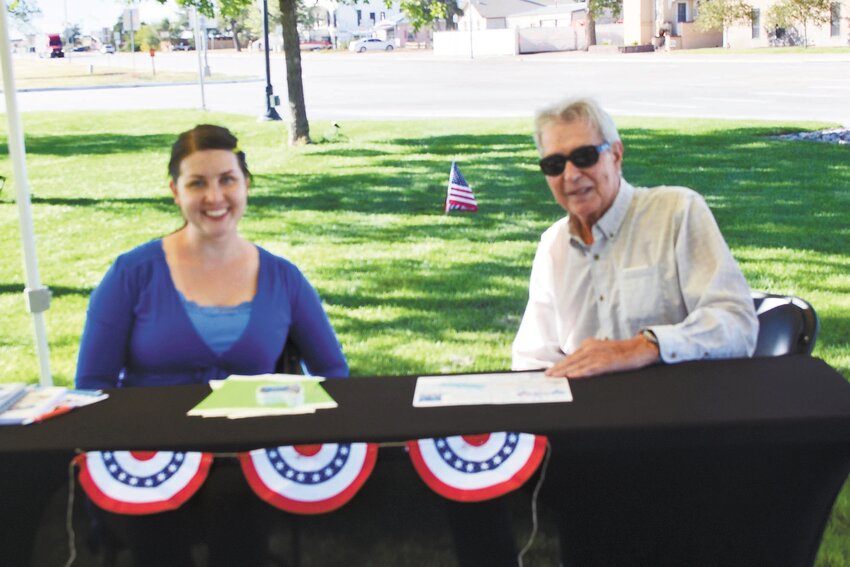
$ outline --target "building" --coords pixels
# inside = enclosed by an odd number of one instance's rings
[[[626,45],[646,45],[650,43],[668,48],[685,49],[708,47],[721,47],[724,43],[723,30],[700,31],[696,24],[700,0],[624,0],[624,41]],[[800,25],[790,29],[779,29],[771,25],[767,16],[770,8],[777,0],[748,0],[753,7],[751,21],[729,26],[725,40],[727,47],[738,48],[765,47],[777,45],[802,45],[806,34]],[[847,46],[850,42],[850,0],[840,0],[832,3],[829,23],[817,26],[810,24],[807,30],[809,45],[826,46]]]
[[[313,16],[314,24],[308,28],[302,30],[302,34],[307,35],[312,39],[328,39],[337,47],[361,37],[376,37],[397,39],[401,47],[407,35],[406,23],[397,0],[389,7],[381,0],[365,0],[350,4],[335,0],[308,0],[309,12]],[[383,24],[377,29],[378,23]]]

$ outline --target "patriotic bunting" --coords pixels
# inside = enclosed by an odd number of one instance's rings
[[[243,472],[250,486],[259,497],[272,505],[289,512],[301,514],[318,514],[332,511],[346,504],[358,492],[373,470],[377,456],[378,445],[364,443],[342,444],[330,444],[318,445],[299,445],[260,449],[239,455]]]
[[[80,466],[79,482],[91,500],[99,507],[110,512],[134,515],[152,514],[177,509],[196,493],[207,477],[213,458],[210,453],[160,451],[156,452],[130,451],[91,451],[77,457],[77,462]]]
[[[447,192],[447,197],[445,207],[445,212],[447,213],[452,210],[470,211],[474,212],[478,210],[476,199],[470,187],[457,166],[455,162],[452,162]]]
[[[501,496],[522,486],[537,469],[545,453],[547,441],[546,437],[514,432],[499,432],[489,434],[460,436],[415,440],[407,443],[413,465],[424,482],[433,490],[445,498],[463,502],[483,501]]]

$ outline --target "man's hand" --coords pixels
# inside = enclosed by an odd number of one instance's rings
[[[602,340],[591,338],[585,340],[575,352],[561,360],[544,373],[548,376],[579,378],[588,377],[603,373],[641,368],[658,361],[660,357],[658,346],[640,335],[624,340]]]

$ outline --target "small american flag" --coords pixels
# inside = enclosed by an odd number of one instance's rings
[[[447,197],[445,207],[445,212],[447,213],[452,210],[469,211],[476,212],[478,208],[475,197],[470,187],[455,162],[452,162],[447,192]]]

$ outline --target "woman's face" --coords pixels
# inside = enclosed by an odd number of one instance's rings
[[[236,233],[237,226],[246,208],[249,183],[241,169],[236,154],[229,150],[214,149],[197,151],[187,156],[180,162],[178,179],[171,181],[170,186],[176,203],[179,207],[191,230],[206,238],[217,238],[230,236]]]

